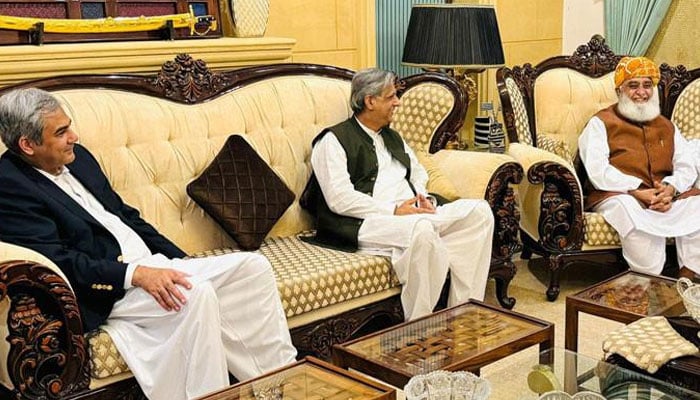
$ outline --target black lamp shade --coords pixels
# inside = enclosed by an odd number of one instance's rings
[[[422,68],[453,68],[478,69],[499,67],[505,64],[502,46],[494,6],[455,4],[443,4],[439,5],[413,5],[404,46],[402,64]]]

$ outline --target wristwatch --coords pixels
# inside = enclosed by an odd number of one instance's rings
[[[671,185],[667,182],[663,181],[662,184],[662,185],[667,186],[672,186],[674,190],[674,192],[672,196],[672,200],[676,200],[679,195],[680,197],[680,192],[674,187],[676,186]]]

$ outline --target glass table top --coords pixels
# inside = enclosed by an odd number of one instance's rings
[[[410,376],[441,369],[448,369],[449,366],[517,341],[523,338],[541,331],[549,326],[538,322],[495,310],[475,303],[466,304],[434,314],[426,318],[343,346],[346,351],[351,352],[369,361],[404,373]]]
[[[681,297],[677,292],[675,280],[661,278],[653,276],[627,272],[600,284],[573,295],[575,299],[589,302],[643,316],[656,316],[660,315],[669,316],[680,315],[685,312]]]
[[[220,392],[206,396],[201,399],[222,400],[246,399],[257,400],[265,399],[270,400],[299,400],[308,399],[312,400],[331,399],[335,400],[366,399],[394,399],[393,391],[387,392],[346,375],[340,374],[332,370],[325,368],[323,363],[316,360],[316,362],[305,361],[266,376],[239,384]]]
[[[541,393],[557,390],[567,393],[561,399],[578,398],[584,397],[572,397],[577,393],[587,391],[603,395],[607,400],[700,400],[700,394],[642,374],[586,356],[559,348],[555,348],[541,353],[533,351],[522,352],[501,361],[501,363],[483,368],[480,375],[489,381],[492,389],[490,399],[507,400],[537,400]]]

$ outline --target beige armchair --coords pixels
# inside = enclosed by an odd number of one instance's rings
[[[497,80],[505,125],[510,144],[508,152],[522,165],[528,176],[518,187],[522,207],[520,225],[523,247],[522,258],[529,259],[533,252],[546,258],[550,273],[550,280],[546,295],[550,301],[555,300],[560,292],[559,284],[561,270],[582,261],[603,263],[626,267],[621,254],[619,236],[600,214],[583,211],[585,171],[577,155],[578,137],[588,120],[599,110],[617,101],[614,85],[613,72],[621,56],[614,54],[597,34],[587,44],[580,46],[572,55],[553,57],[534,66],[530,64],[497,70]],[[663,114],[676,122],[687,138],[698,138],[700,87],[697,81],[698,71],[688,71],[682,66],[673,68],[663,63],[659,92]]]

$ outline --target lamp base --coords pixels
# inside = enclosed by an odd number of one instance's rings
[[[477,97],[477,84],[475,80],[471,75],[476,75],[474,74],[484,71],[482,70],[460,70],[456,69],[451,71],[450,75],[458,82],[459,82],[465,91],[470,102],[473,102]]]

